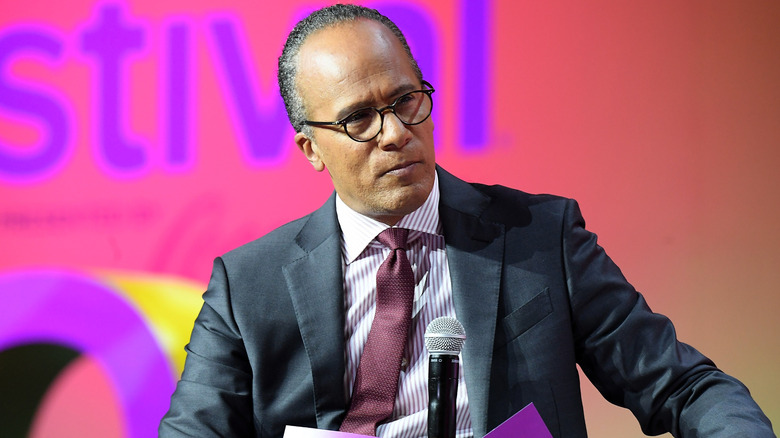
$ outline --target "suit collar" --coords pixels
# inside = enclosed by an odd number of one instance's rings
[[[340,197],[336,194],[336,210],[338,221],[342,231],[344,256],[348,266],[374,241],[377,235],[389,227],[388,225],[366,216],[352,209],[343,202]],[[441,234],[441,228],[438,214],[440,194],[438,184],[438,176],[435,176],[433,187],[426,200],[420,207],[403,217],[395,226],[411,230],[408,242],[412,242],[420,233]]]

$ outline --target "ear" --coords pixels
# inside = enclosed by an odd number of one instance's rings
[[[320,156],[319,149],[312,139],[308,138],[303,132],[299,132],[294,135],[294,140],[298,147],[303,153],[316,171],[320,172],[324,170],[325,166]]]

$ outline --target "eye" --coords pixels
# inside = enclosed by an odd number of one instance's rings
[[[413,93],[408,93],[404,95],[400,96],[396,102],[396,105],[403,105],[412,102],[416,100],[416,92],[411,92]]]
[[[405,114],[409,112],[415,112],[422,101],[423,93],[415,91],[416,92],[411,92],[401,96],[396,102],[395,107],[396,111],[400,112]]]
[[[373,109],[367,108],[356,111],[348,116],[344,120],[345,123],[351,125],[356,125],[360,124],[365,123],[370,120],[373,116],[375,112]]]

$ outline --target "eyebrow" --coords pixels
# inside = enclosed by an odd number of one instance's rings
[[[341,120],[358,110],[368,108],[375,108],[369,100],[361,100],[345,107],[337,113],[336,120]],[[395,96],[393,100],[406,93],[420,89],[422,89],[413,84],[409,83],[396,87],[390,94],[390,96]]]

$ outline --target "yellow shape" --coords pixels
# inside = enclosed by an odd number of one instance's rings
[[[175,376],[178,379],[183,369],[186,355],[183,347],[189,342],[194,321],[202,305],[202,296],[205,286],[190,280],[176,277],[145,273],[115,272],[100,271],[99,277],[111,284],[139,309],[139,313],[147,322],[152,332],[173,364]]]

